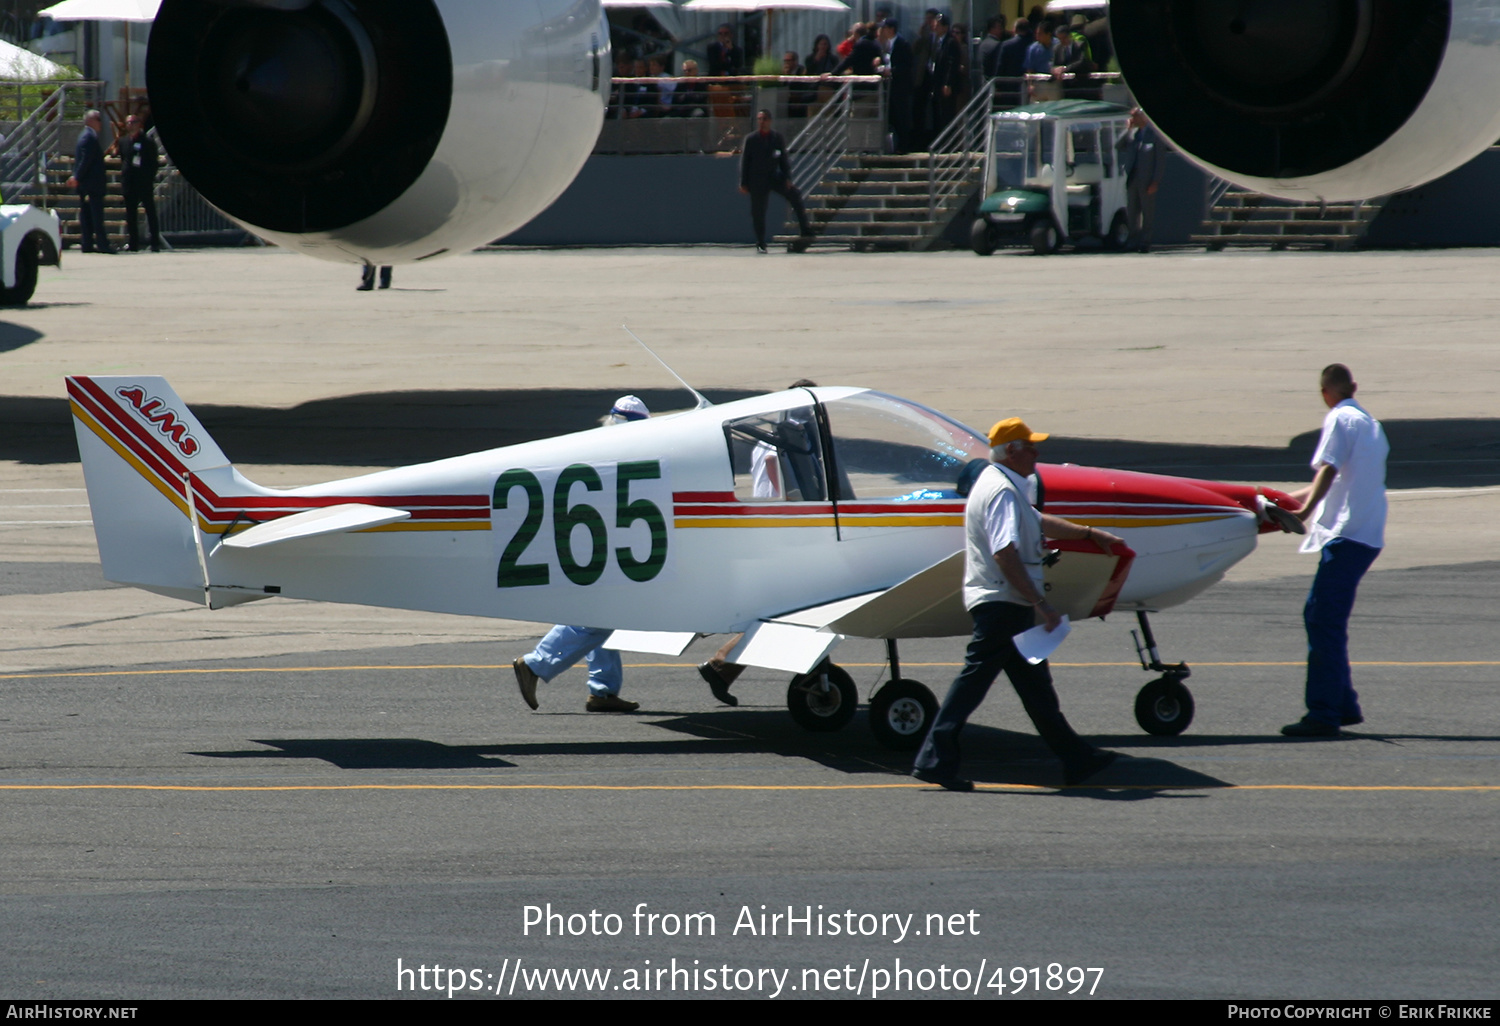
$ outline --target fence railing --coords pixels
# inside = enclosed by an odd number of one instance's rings
[[[826,175],[831,167],[848,152],[850,135],[850,116],[854,82],[844,83],[816,115],[808,120],[803,128],[787,147],[792,183],[801,195],[805,195]]]
[[[64,105],[56,111],[63,120],[81,121],[86,111],[92,108],[102,108],[103,82],[80,79],[61,79],[35,82],[0,82],[0,122],[24,121],[49,102],[59,89],[64,90]]]
[[[248,240],[258,241],[255,236],[227,218],[209,203],[191,184],[176,166],[153,129],[152,134],[162,155],[164,162],[154,188],[154,194],[160,230],[163,235],[222,236],[237,234]]]
[[[605,121],[594,153],[643,154],[726,152],[738,149],[744,137],[754,130],[754,114],[763,108],[772,112],[777,131],[793,139],[834,100],[846,85],[855,85],[854,100],[847,111],[856,145],[878,148],[885,129],[885,85],[880,76],[746,76],[733,78],[623,78],[613,80]]]
[[[0,197],[13,202],[24,195],[39,193],[45,198],[47,190],[46,166],[48,154],[58,149],[62,121],[61,112],[65,104],[66,87],[59,87],[49,94],[6,139],[6,149],[0,157]]]
[[[945,205],[969,184],[976,161],[982,160],[987,118],[994,108],[998,79],[992,79],[981,86],[966,105],[933,141],[929,148],[928,161],[928,218],[935,218],[939,209]]]

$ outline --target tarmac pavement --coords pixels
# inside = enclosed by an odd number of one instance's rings
[[[0,321],[0,826],[7,873],[0,880],[0,994],[12,997],[435,996],[400,967],[443,965],[443,981],[541,994],[531,969],[611,969],[607,995],[718,996],[701,976],[663,977],[692,990],[631,990],[626,973],[725,966],[742,996],[866,995],[900,973],[959,969],[977,996],[1048,996],[1047,969],[1101,968],[1094,997],[1494,998],[1500,733],[1494,728],[1500,468],[1492,252],[1021,257],[961,254],[775,255],[699,249],[490,252],[397,270],[395,290],[356,294],[347,270],[270,250],[66,257],[62,272],[44,269],[35,304]],[[1141,734],[1130,708],[1141,682],[1123,617],[1076,631],[1054,666],[1064,707],[1080,732],[1131,757],[1086,788],[1067,788],[1003,682],[966,732],[966,756],[982,792],[955,796],[912,783],[905,758],[877,747],[860,717],[840,734],[806,735],[789,722],[779,674],[747,672],[737,710],[717,706],[691,667],[710,640],[678,660],[626,657],[637,715],[585,715],[581,668],[544,687],[540,713],[522,708],[507,666],[540,632],[536,625],[275,600],[211,613],[101,580],[60,388],[63,373],[163,372],[255,481],[298,484],[584,426],[620,391],[670,404],[671,379],[617,329],[623,320],[711,396],[781,387],[794,377],[885,388],[982,426],[1011,413],[1055,434],[1043,457],[1298,484],[1322,414],[1315,377],[1324,363],[1346,361],[1393,438],[1391,536],[1362,590],[1350,637],[1368,722],[1335,741],[1288,741],[1275,728],[1300,715],[1301,602],[1312,568],[1287,537],[1271,536],[1216,589],[1152,620],[1166,658],[1191,663],[1198,718],[1179,739]],[[856,936],[750,933],[760,909],[852,913]],[[903,668],[942,693],[963,652],[959,639],[903,644]],[[621,934],[537,935],[526,906],[621,917]],[[837,652],[867,698],[885,674],[880,645],[849,641]],[[906,939],[858,931],[865,914],[916,917]],[[682,935],[689,912],[714,916],[714,936]]]

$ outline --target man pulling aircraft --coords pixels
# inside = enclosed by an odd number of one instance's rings
[[[993,462],[976,479],[965,506],[966,559],[963,598],[975,626],[963,670],[954,681],[916,759],[913,776],[952,791],[973,791],[973,781],[959,776],[959,733],[1003,668],[1043,741],[1064,764],[1066,784],[1079,784],[1115,761],[1116,753],[1096,749],[1077,736],[1061,712],[1046,660],[1033,665],[1018,652],[1013,637],[1035,626],[1039,615],[1049,631],[1059,628],[1061,615],[1046,598],[1043,576],[1044,540],[1050,538],[1093,541],[1108,554],[1124,540],[1106,531],[1039,512],[1031,503],[1029,479],[1036,469],[1038,451],[1035,444],[1050,436],[1032,431],[1019,417],[999,421],[988,432]]]

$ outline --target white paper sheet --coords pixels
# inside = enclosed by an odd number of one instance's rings
[[[1069,617],[1065,614],[1061,618],[1059,626],[1049,633],[1044,625],[1039,625],[1014,636],[1013,640],[1019,652],[1029,663],[1036,664],[1050,657],[1070,632],[1071,626]]]

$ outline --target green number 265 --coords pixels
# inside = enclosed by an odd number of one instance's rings
[[[580,485],[586,500],[589,493],[603,491],[603,481],[596,467],[574,463],[559,474],[552,496],[553,539],[560,568],[571,583],[587,586],[596,582],[605,570],[609,556],[608,529],[599,509],[585,501],[571,502]],[[668,547],[667,521],[658,505],[647,498],[630,499],[631,482],[661,479],[659,461],[622,462],[616,466],[615,531],[625,530],[638,521],[644,521],[650,533],[649,554],[640,560],[628,545],[614,548],[616,562],[629,581],[645,582],[655,578],[665,565]],[[497,586],[503,588],[550,584],[549,563],[521,563],[521,558],[540,532],[545,514],[544,490],[534,472],[514,468],[500,475],[494,487],[493,508],[506,510],[513,490],[522,489],[526,506],[522,522],[502,552],[497,573]],[[574,548],[575,527],[586,528],[588,544],[581,560]]]

